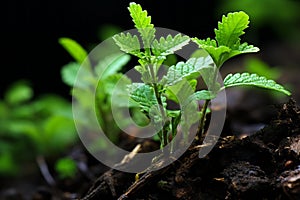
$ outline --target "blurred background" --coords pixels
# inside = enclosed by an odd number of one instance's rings
[[[111,0],[107,1],[93,0],[82,1],[76,0],[66,0],[62,1],[54,0],[49,1],[25,0],[2,1],[1,22],[1,35],[0,39],[2,60],[1,67],[0,92],[15,81],[21,79],[29,80],[36,94],[45,93],[56,93],[69,98],[69,87],[61,82],[60,71],[61,67],[72,59],[64,49],[58,44],[58,37],[69,37],[79,42],[83,47],[90,49],[102,40],[111,32],[132,29],[131,19],[126,8],[130,1],[126,0]],[[201,1],[191,0],[186,1],[176,0],[171,1],[137,0],[151,15],[155,26],[173,29],[188,35],[203,38],[214,36],[213,30],[217,25],[217,21],[221,19],[221,15],[229,11],[244,10],[250,15],[251,23],[244,40],[259,46],[261,50],[259,57],[270,66],[280,66],[283,70],[288,67],[293,69],[299,67],[300,53],[299,49],[300,39],[300,2],[296,0],[208,0]]]

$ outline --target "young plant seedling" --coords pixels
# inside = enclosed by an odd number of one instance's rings
[[[197,38],[193,38],[180,34],[173,36],[161,37],[157,39],[155,34],[156,30],[154,26],[151,22],[151,18],[145,10],[138,4],[131,2],[128,8],[138,34],[135,35],[128,32],[115,35],[113,39],[122,51],[137,57],[139,63],[134,69],[141,74],[141,79],[144,83],[133,83],[128,86],[130,94],[130,99],[138,105],[140,109],[151,121],[157,129],[157,134],[162,148],[169,144],[178,132],[179,126],[183,133],[183,138],[188,138],[189,129],[197,120],[199,125],[198,133],[203,135],[205,120],[210,100],[215,98],[219,92],[227,88],[235,86],[255,86],[281,92],[290,96],[290,92],[274,81],[255,74],[244,73],[230,74],[225,77],[223,87],[217,82],[218,76],[218,71],[222,66],[224,62],[233,57],[241,54],[259,52],[258,48],[241,41],[241,37],[248,26],[249,22],[249,18],[247,14],[243,12],[234,12],[222,17],[222,21],[218,23],[218,27],[215,31],[215,39],[208,38],[203,40]],[[166,74],[160,79],[157,73],[168,56],[183,48],[191,41],[195,42],[200,48],[205,50],[210,55],[188,59],[186,62],[179,62],[169,67]],[[208,89],[196,91],[197,80],[200,76],[205,81]],[[193,112],[198,105],[193,101],[206,100],[200,112]],[[181,105],[181,109],[171,110],[167,104],[171,101]]]
[[[69,38],[60,38],[59,42],[64,48],[73,58],[76,62],[71,62],[62,67],[61,73],[63,81],[72,88],[72,96],[84,109],[84,113],[89,113],[91,108],[90,106],[94,90],[97,90],[96,95],[96,110],[98,118],[97,119],[101,127],[111,141],[117,142],[120,131],[118,126],[113,119],[111,110],[111,100],[112,90],[111,90],[124,74],[118,72],[130,59],[130,55],[125,55],[115,54],[108,56],[104,59],[93,65],[89,58],[86,50],[79,44],[75,41]],[[90,126],[90,121],[88,121],[88,114],[83,113],[83,117],[77,120],[84,124],[92,132],[97,132],[98,128]],[[78,71],[81,66],[83,66],[85,71],[86,76],[84,80],[80,82],[74,87]],[[98,144],[99,148],[105,148],[105,144],[99,140]],[[104,71],[107,64],[109,64],[109,70]],[[115,115],[121,115],[121,113],[115,113]],[[99,79],[100,74],[103,76]]]

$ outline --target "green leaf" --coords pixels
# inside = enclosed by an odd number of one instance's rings
[[[119,73],[115,73],[117,74],[112,74],[102,79],[98,82],[97,91],[97,95],[95,96],[99,96],[99,95],[105,98],[112,95],[112,94],[118,90],[125,89],[126,85],[128,84],[132,83],[129,81],[131,80],[127,78],[126,75]],[[116,89],[115,87],[117,83],[118,83],[118,87]],[[122,81],[120,85],[120,83],[117,82]],[[126,84],[125,85],[121,85],[124,84]],[[101,102],[104,103],[106,102]]]
[[[200,48],[207,47],[205,46],[217,47],[217,45],[216,40],[208,38],[206,39],[199,39],[196,37],[191,39],[193,40],[191,41],[193,41],[198,44]]]
[[[129,8],[128,8],[133,21],[141,36],[144,44],[144,48],[150,48],[150,44],[151,44],[155,36],[155,29],[153,24],[151,24],[151,16],[148,16],[148,14],[146,10],[142,10],[142,9],[141,5],[134,3],[130,3]]]
[[[101,76],[101,79],[104,79],[111,75],[115,74],[120,70],[121,70],[123,66],[124,66],[129,62],[130,58],[130,56],[126,54],[114,54],[104,58],[104,59],[99,61],[95,68],[95,73],[96,71],[97,76]]]
[[[235,74],[228,74],[224,80],[224,88],[226,88],[236,86],[254,86],[264,88],[281,92],[287,95],[291,95],[292,94],[281,85],[272,80],[268,80],[266,77],[260,76],[256,75],[258,74],[241,73],[243,74],[237,73]]]
[[[80,113],[76,113],[78,114],[75,116],[74,115],[74,120],[82,125],[83,125],[89,129],[87,130],[92,130],[94,131],[99,129],[99,121],[102,119],[100,118],[96,120],[95,119],[95,118],[90,115],[91,112],[95,112],[95,108],[91,106],[91,100],[95,99],[95,95],[93,90],[89,90],[76,87],[72,89],[72,95],[76,101],[76,106],[80,108]]]
[[[95,102],[97,118],[101,127],[111,141],[116,141],[120,138],[118,136],[120,132],[121,127],[126,127],[129,121],[124,117],[124,111],[123,113],[124,108],[128,109],[131,105],[128,105],[129,97],[129,93],[127,90],[127,85],[131,83],[131,81],[126,75],[119,73],[115,74],[112,74],[105,78],[99,80],[96,92],[96,102]],[[116,125],[116,120],[118,122]]]
[[[134,122],[135,123],[139,126],[143,127],[149,124],[150,122],[149,118],[147,118],[145,114],[142,112],[141,111],[138,107],[135,107],[131,108],[132,115],[132,119]]]
[[[175,54],[171,54],[167,56],[166,57],[166,58],[163,63],[164,66],[170,66],[176,64],[178,59],[177,60],[177,56]]]
[[[232,50],[226,58],[226,60],[230,58],[241,54],[250,53],[254,53],[259,51],[260,49],[257,47],[252,46],[254,45],[248,45],[245,41],[245,43],[239,45],[238,43],[235,48],[234,46]]]
[[[199,77],[202,69],[210,67],[214,64],[213,63],[209,56],[205,57],[195,58],[191,58],[186,62],[179,62],[175,65],[171,66],[168,71],[166,77],[165,75],[161,81],[162,84],[173,85],[180,81],[184,79],[184,78],[188,80],[194,79]]]
[[[136,28],[139,29],[149,28],[153,28],[154,27],[152,23],[151,25],[151,16],[148,16],[148,14],[146,10],[143,10],[140,4],[138,4],[131,2],[128,9],[130,13],[130,17],[131,16]]]
[[[216,97],[216,94],[211,91],[205,90],[201,90],[194,93],[194,94],[189,97],[189,101],[198,100],[198,101],[201,100],[208,100],[212,99]]]
[[[81,65],[76,62],[72,62],[64,66],[63,67],[61,71],[61,74],[63,82],[72,87],[73,87],[74,84],[76,79],[77,73],[80,67],[80,66]]]
[[[221,63],[219,63],[220,58],[224,57],[224,55],[228,55],[230,53],[231,49],[228,47],[224,46],[220,46],[218,47],[215,40],[211,40],[210,38],[205,39],[207,40],[202,40],[197,38],[193,38],[192,41],[194,41],[199,47],[203,49],[211,56],[213,60],[216,64],[217,66],[221,66]]]
[[[159,105],[158,104],[155,94],[154,89],[150,86],[146,84],[140,83],[136,83],[138,84],[133,84],[130,86],[130,90],[131,96],[130,94],[131,99],[132,99],[139,104],[141,110],[146,113],[150,113],[150,111],[151,107],[155,106]]]
[[[115,83],[111,83],[112,90],[111,91],[107,91],[107,90],[110,86],[104,86],[107,88],[106,90],[107,92],[101,95],[109,96],[115,101],[111,101],[114,103],[110,106],[119,107],[126,107],[131,106],[133,105],[128,105],[129,96],[128,87],[131,83],[131,81],[126,75],[122,74],[114,74],[110,76],[106,79],[102,81],[105,83],[109,82],[107,81],[112,81],[116,80]],[[99,85],[100,87],[104,87],[100,84]]]
[[[85,109],[88,109],[90,107],[91,103],[91,99],[95,98],[94,97],[94,92],[92,90],[88,90],[83,88],[76,87],[72,89],[72,95],[76,101],[80,102],[78,104]]]
[[[84,48],[74,40],[73,40],[69,38],[61,38],[60,37],[59,42],[65,49],[75,60],[77,62],[80,64],[82,64],[87,57],[88,54]]]
[[[149,85],[141,83],[133,83],[135,84],[131,84],[129,90],[131,91],[130,94],[131,100],[138,104],[140,109],[151,121],[155,127],[156,131],[160,131],[162,127],[163,116],[161,110],[161,109],[155,95],[154,88]],[[166,110],[166,98],[162,96],[161,97],[162,102],[163,106],[163,109]]]
[[[222,21],[218,23],[218,29],[215,29],[215,35],[216,40],[208,38],[205,40],[201,40],[197,38],[192,39],[199,47],[207,51],[212,58],[218,68],[220,68],[224,62],[230,58],[241,54],[258,52],[259,48],[252,46],[254,45],[249,45],[245,43],[240,44],[240,36],[244,34],[244,30],[248,27],[249,22],[249,18],[247,14],[241,11],[239,12],[230,13],[226,16],[223,16]]]
[[[180,123],[182,132],[187,136],[189,133],[191,126],[196,123],[199,119],[198,111],[198,107],[197,103],[193,100],[189,101],[189,97],[194,94],[195,89],[193,84],[195,83],[194,81],[190,82],[190,81],[183,80],[176,85],[168,87],[168,90],[176,96],[177,100],[181,107],[181,118]]]
[[[48,118],[43,125],[43,131],[40,136],[41,137],[40,144],[36,144],[41,147],[42,154],[46,155],[50,153],[57,153],[61,151],[63,151],[69,146],[75,143],[78,138],[75,127],[74,120],[66,117],[64,116],[57,115],[53,115]]]
[[[139,65],[135,66],[134,69],[141,74],[141,80],[145,83],[149,83],[153,82],[153,79],[150,73],[149,67],[152,67],[147,64],[145,66]]]
[[[118,46],[119,46],[121,51],[123,51],[127,53],[129,53],[136,56],[141,57],[140,50],[140,45],[138,37],[135,35],[133,36],[129,33],[125,34],[123,33],[119,34],[118,34],[114,36],[113,35],[113,39]]]
[[[55,164],[55,169],[61,179],[70,178],[74,178],[78,170],[77,171],[77,166],[75,161],[73,159],[69,158],[60,158]]]
[[[161,37],[159,41],[155,39],[152,44],[152,50],[155,56],[164,56],[172,54],[176,51],[181,49],[184,46],[188,44],[190,39],[189,38],[188,36],[184,36],[180,34],[178,34],[174,37],[173,37],[170,35],[169,34],[166,38],[162,37]]]
[[[196,90],[197,82],[197,80],[195,79],[191,79],[193,80],[187,81],[188,80],[184,79],[173,85],[167,87],[165,93],[168,99],[174,101],[174,102],[179,103],[179,101],[178,97],[181,97],[182,94],[185,93],[185,89],[187,89],[183,87],[187,87],[189,84],[189,90],[193,91],[192,93]],[[184,99],[188,98],[191,95],[187,95]],[[188,84],[185,83],[188,82]],[[182,102],[182,99],[181,100]]]
[[[31,99],[33,95],[33,91],[29,84],[23,81],[19,81],[21,82],[17,82],[12,85],[5,94],[4,97],[6,102],[12,105],[14,105],[22,103]]]
[[[22,135],[28,135],[33,140],[38,137],[38,129],[35,123],[29,120],[19,119],[15,119],[14,117],[14,120],[5,119],[0,122],[0,130],[2,134],[7,133],[9,133],[9,137],[15,137],[17,138],[21,136]]]
[[[240,36],[244,34],[244,28],[245,30],[248,26],[249,22],[249,17],[245,12],[241,11],[239,12],[230,13],[226,16],[223,15],[222,20],[223,21],[218,23],[218,29],[215,29],[216,39],[218,43],[219,46],[226,46],[230,48],[231,48],[240,41]]]
[[[180,105],[180,123],[182,132],[187,136],[189,134],[191,126],[196,123],[199,119],[198,109],[198,105],[195,99],[190,98],[194,93],[197,80],[186,81],[188,80],[184,79],[175,85],[174,85],[167,87],[166,93],[168,98],[172,100]],[[173,125],[175,128],[179,122],[175,122]]]
[[[162,115],[161,109],[158,102],[156,97],[155,94],[154,88],[149,85],[141,83],[133,83],[135,84],[131,84],[129,90],[131,91],[130,96],[132,100],[138,104],[141,111],[150,119],[154,126],[157,131],[160,131],[162,127],[163,116]],[[163,108],[165,111],[166,107],[166,98],[162,96],[161,97],[162,103],[164,108]]]

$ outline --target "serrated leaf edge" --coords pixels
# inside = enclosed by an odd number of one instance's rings
[[[225,77],[224,82],[224,87],[221,89],[223,89],[236,86],[243,86],[241,85],[250,86],[254,86],[268,89],[275,90],[279,92],[281,92],[289,96],[290,94],[291,96],[291,92],[287,90],[281,85],[277,83],[273,80],[267,79],[266,77],[257,75],[258,74],[250,74],[246,72],[247,73],[243,73],[229,74]]]

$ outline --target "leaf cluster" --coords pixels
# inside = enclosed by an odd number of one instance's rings
[[[208,38],[206,39],[202,39],[194,38],[193,41],[201,48],[207,51],[213,59],[216,64],[219,69],[225,61],[233,57],[241,54],[258,52],[259,48],[252,46],[254,45],[249,45],[245,42],[241,43],[241,36],[245,33],[244,30],[248,27],[249,21],[249,16],[245,12],[241,11],[239,12],[230,13],[226,16],[222,16],[222,21],[218,23],[218,29],[215,29],[215,39]]]
[[[129,8],[130,15],[137,29],[137,34],[128,33],[119,33],[112,38],[122,51],[135,56],[139,58],[139,64],[134,69],[141,74],[143,83],[133,83],[129,86],[130,98],[140,109],[154,124],[157,128],[158,132],[158,136],[161,142],[161,148],[169,143],[171,138],[175,136],[180,122],[186,135],[189,131],[189,126],[199,119],[200,113],[192,112],[197,109],[196,100],[209,99],[214,95],[206,90],[196,92],[197,79],[203,74],[213,71],[214,65],[213,60],[208,56],[204,56],[197,58],[192,58],[184,62],[179,62],[167,68],[166,74],[161,78],[158,77],[158,71],[168,55],[173,55],[176,51],[181,50],[184,46],[188,45],[190,41],[189,37],[181,34],[163,36],[157,39],[155,34],[156,30],[151,22],[151,18],[145,10],[138,4],[134,3],[130,3]],[[170,100],[182,106],[185,111],[178,109],[167,109]]]
[[[121,69],[130,59],[129,55],[118,53],[111,54],[98,61],[94,64],[89,60],[88,53],[79,43],[69,38],[60,38],[59,42],[72,57],[74,58],[75,62],[71,62],[63,66],[61,72],[62,80],[71,87],[73,87],[71,92],[73,97],[82,107],[84,111],[80,119],[76,119],[80,123],[84,124],[91,131],[97,131],[98,127],[91,126],[91,121],[89,113],[94,112],[94,108],[90,106],[92,99],[95,99],[97,119],[103,130],[107,134],[111,141],[117,142],[120,129],[113,119],[111,111],[111,98],[113,89],[123,76],[123,74],[119,73]],[[80,76],[77,75],[80,69]],[[127,79],[124,82],[130,83]],[[121,115],[121,113],[116,113],[116,115]],[[94,91],[96,91],[96,95],[94,95]],[[118,100],[122,102],[122,99]]]
[[[33,90],[29,84],[23,80],[12,85],[4,94],[4,98],[0,100],[0,175],[17,175],[20,171],[19,166],[23,162],[33,161],[37,155],[50,156],[57,155],[78,140],[72,116],[71,107],[70,103],[58,96],[52,95],[47,95],[33,100]]]
[[[131,99],[141,110],[148,118],[153,119],[163,128],[157,133],[159,137],[162,147],[169,143],[171,138],[175,136],[179,125],[180,125],[185,135],[188,134],[189,127],[199,119],[201,125],[205,120],[205,114],[208,112],[205,106],[201,112],[192,112],[197,105],[196,101],[205,100],[206,104],[212,99],[216,97],[217,93],[226,88],[236,86],[246,85],[260,87],[281,92],[287,95],[291,94],[285,88],[274,81],[258,75],[246,73],[229,74],[225,79],[222,87],[217,82],[217,72],[224,62],[233,57],[241,54],[258,52],[259,48],[242,41],[241,38],[249,24],[249,17],[244,11],[230,13],[226,16],[222,16],[222,21],[218,23],[218,27],[215,31],[215,39],[209,38],[205,39],[191,38],[178,34],[174,36],[170,35],[156,39],[154,26],[151,22],[151,18],[146,11],[138,4],[134,3],[130,3],[129,8],[130,15],[137,31],[137,34],[129,32],[115,35],[113,38],[120,50],[139,58],[139,65],[134,68],[141,74],[143,83],[133,83],[128,87],[131,95]],[[193,57],[184,62],[179,62],[167,68],[166,74],[160,79],[157,73],[166,56],[172,54],[188,45],[191,40],[196,43],[199,47],[207,52],[209,56],[201,56]],[[197,81],[200,75],[207,85],[207,90],[196,91]],[[167,109],[169,100],[181,105],[181,109],[173,110]]]

